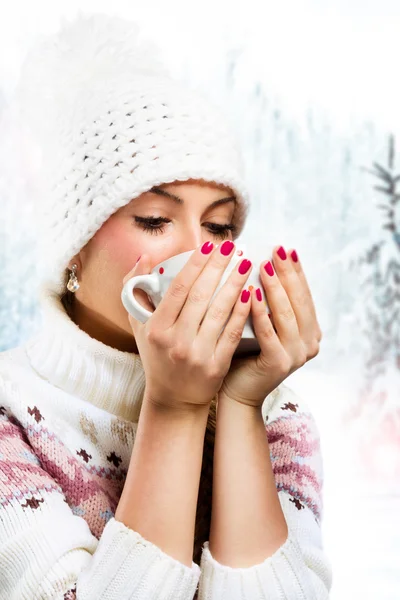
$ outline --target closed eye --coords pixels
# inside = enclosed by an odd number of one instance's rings
[[[143,217],[135,216],[134,218],[135,222],[139,224],[142,229],[151,233],[157,235],[164,230],[164,225],[169,223],[172,221],[164,217]],[[226,239],[229,235],[231,231],[234,236],[238,228],[233,224],[205,223],[210,233],[221,239]]]

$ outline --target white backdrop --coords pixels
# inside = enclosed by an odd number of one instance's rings
[[[397,600],[400,596],[400,361],[400,215],[395,178],[400,172],[399,104],[397,65],[400,6],[396,0],[279,1],[251,0],[238,4],[219,0],[191,3],[177,0],[144,2],[109,2],[10,2],[0,21],[0,149],[0,350],[16,345],[38,326],[34,276],[41,270],[37,262],[29,201],[31,188],[30,167],[35,163],[6,116],[23,57],[37,34],[58,30],[60,16],[72,17],[78,9],[115,14],[139,20],[146,35],[162,47],[163,57],[174,74],[201,88],[225,108],[243,144],[252,208],[244,233],[296,248],[305,267],[324,335],[319,355],[286,382],[309,401],[320,428],[325,468],[325,496],[324,539],[334,570],[333,600]],[[388,213],[382,205],[392,207],[392,229],[384,229]]]

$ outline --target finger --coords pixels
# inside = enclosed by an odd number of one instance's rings
[[[164,330],[168,329],[174,325],[185,303],[191,289],[194,283],[197,279],[216,250],[212,242],[207,242],[195,250],[181,270],[172,281],[152,317],[154,327]]]
[[[135,264],[132,268],[125,276],[123,279],[123,285],[132,277],[136,274],[135,273],[137,274],[138,264],[141,258],[142,260],[141,264],[143,264],[143,257],[141,256],[139,256]]]
[[[209,345],[210,341],[214,344],[216,344],[221,333],[222,328],[227,322],[252,270],[251,260],[243,259],[236,265],[223,285],[215,297],[209,308],[205,307],[206,313],[203,312],[203,319],[199,328],[195,332],[199,339],[200,343]],[[207,305],[209,304],[209,300],[207,300]]]
[[[318,325],[312,296],[302,268],[298,266],[299,262],[295,263],[290,253],[293,251],[286,252],[282,247],[278,247],[274,249],[273,258],[273,262],[280,281],[288,296],[292,308],[295,315],[300,335],[306,345],[313,344],[318,332]]]
[[[123,286],[131,278],[138,275],[147,274],[151,271],[150,260],[148,255],[142,255],[138,260],[135,265],[127,275],[123,279]],[[152,302],[147,293],[143,290],[139,288],[135,288],[133,291],[133,294],[138,301],[148,310],[152,312],[154,311],[154,306]]]
[[[142,255],[131,270],[123,279],[122,288],[128,280],[135,276],[149,273],[151,270],[150,259],[148,255]],[[139,288],[135,288],[133,291],[133,295],[142,306],[151,312],[155,310],[154,306],[150,298],[147,293],[143,290]],[[141,322],[136,319],[129,313],[128,314],[129,321],[132,327],[136,326],[136,323],[143,325]],[[122,299],[121,302],[122,305]]]
[[[228,240],[221,245],[219,249],[210,260],[205,268],[193,286],[177,323],[181,336],[188,340],[193,340],[199,333],[201,329],[204,333],[203,324],[206,320],[208,324],[208,318],[211,312],[214,323],[214,332],[213,339],[216,342],[222,327],[228,318],[239,293],[245,282],[244,278],[236,277],[236,294],[231,293],[231,303],[221,303],[217,308],[215,307],[216,299],[215,297],[210,306],[210,302],[220,282],[225,270],[236,250],[232,241]],[[227,280],[222,287],[225,287],[233,274],[230,273]],[[210,336],[213,332],[209,327],[207,331]],[[237,267],[232,270],[236,271]]]
[[[260,291],[251,286],[251,311],[254,331],[260,346],[261,354],[266,358],[272,356],[275,360],[282,354],[283,350],[282,345],[269,315],[266,309],[266,303]]]
[[[245,324],[250,312],[251,308],[250,291],[244,288],[239,295],[233,308],[231,316],[217,342],[215,349],[215,355],[217,363],[221,364],[228,359],[230,360],[242,337]],[[221,332],[222,326],[220,326],[219,330]]]
[[[316,325],[316,337],[319,343],[322,338],[322,334],[317,318],[315,306],[310,288],[306,277],[304,271],[303,267],[298,255],[297,251],[294,249],[290,249],[287,253],[288,257],[291,261],[294,269],[298,276],[302,285],[305,295],[308,296],[308,304],[310,312],[313,318]],[[308,325],[304,324],[304,330],[307,331],[307,326]],[[303,324],[300,325],[303,331]]]
[[[294,355],[297,350],[301,340],[296,318],[288,296],[274,268],[275,263],[267,261],[261,265],[260,272],[260,277],[262,282],[278,336],[282,344],[290,355]],[[294,271],[290,274],[291,267],[286,265],[287,276],[298,278]],[[274,248],[273,261],[276,253]]]

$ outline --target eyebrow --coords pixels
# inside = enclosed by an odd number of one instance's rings
[[[153,193],[167,197],[173,200],[176,204],[180,205],[184,205],[184,200],[174,194],[173,194],[155,186],[150,191],[150,193]],[[237,205],[237,201],[236,198],[231,196],[225,198],[219,199],[211,203],[208,208],[211,208],[228,203],[229,202],[234,202],[235,205]]]

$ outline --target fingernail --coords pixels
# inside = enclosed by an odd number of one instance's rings
[[[296,250],[294,250],[291,252],[291,256],[293,260],[293,261],[297,263],[298,261],[298,256]]]
[[[250,268],[252,264],[250,260],[244,259],[240,264],[238,270],[240,274],[246,274]]]
[[[241,296],[241,300],[243,303],[247,303],[250,297],[250,292],[247,290],[243,290]]]
[[[279,257],[283,260],[286,260],[287,256],[285,251],[282,245],[278,250],[277,253]]]
[[[226,240],[221,246],[220,251],[223,255],[228,256],[231,252],[234,246],[233,242],[229,241],[231,240]]]
[[[256,290],[256,296],[258,301],[262,301],[262,297],[261,290],[262,289],[258,288]]]
[[[204,254],[208,254],[212,251],[213,247],[213,243],[208,241],[206,243],[205,242],[201,248],[201,252]]]
[[[273,276],[274,274],[274,270],[272,265],[270,261],[268,261],[264,266],[265,271],[266,271],[269,276]]]

